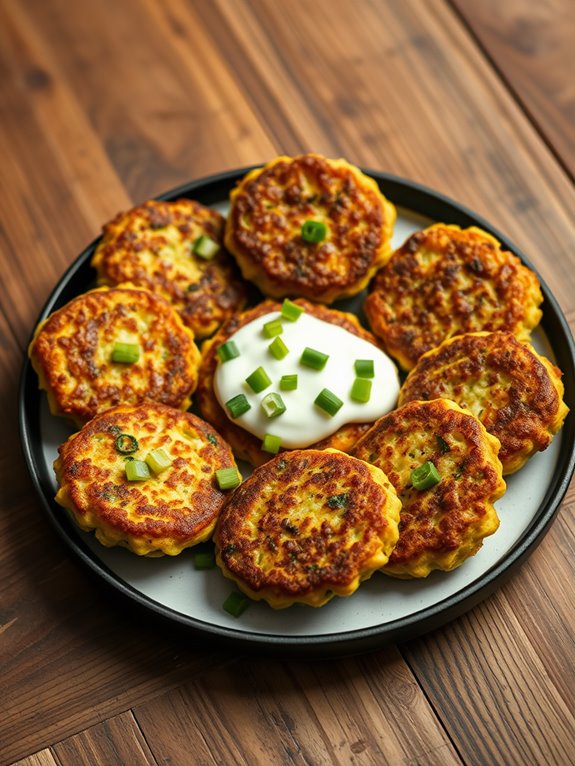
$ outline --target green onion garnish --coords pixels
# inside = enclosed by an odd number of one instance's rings
[[[241,477],[237,468],[235,467],[230,467],[228,468],[220,469],[215,472],[217,482],[220,490],[226,490],[235,488],[241,484]]]
[[[332,392],[325,388],[318,394],[318,395],[314,401],[315,404],[329,415],[334,416],[343,405],[343,401]]]
[[[262,450],[271,454],[277,454],[281,446],[281,437],[266,433],[262,442],[261,448]]]
[[[239,617],[249,605],[249,600],[245,595],[233,590],[225,600],[222,606],[225,611],[234,617]]]
[[[231,417],[235,419],[243,414],[249,410],[251,406],[244,394],[239,394],[234,397],[225,403],[230,413]]]
[[[361,403],[367,403],[370,398],[372,385],[372,381],[366,378],[358,377],[354,381],[351,389],[350,398],[354,401]]]
[[[146,462],[140,460],[132,459],[125,463],[125,474],[128,481],[143,481],[151,478],[150,470]]]
[[[261,406],[268,418],[277,417],[286,411],[286,407],[280,395],[276,393],[269,393],[261,400]]]
[[[262,391],[270,385],[272,381],[271,380],[264,369],[260,366],[246,378],[246,381],[255,394]]]
[[[120,433],[115,440],[115,448],[119,453],[124,455],[131,454],[137,451],[139,447],[138,442],[134,436],[126,433]]]
[[[221,361],[225,362],[240,356],[238,348],[233,340],[228,340],[220,345],[217,349],[217,354]]]
[[[301,235],[304,240],[309,243],[316,244],[324,240],[327,234],[327,226],[322,222],[311,220],[307,220],[302,224],[301,231]]]
[[[192,252],[196,255],[206,260],[211,260],[218,252],[221,246],[214,240],[206,235],[202,235],[194,241],[192,248]]]
[[[140,348],[139,344],[119,342],[116,342],[113,347],[111,355],[111,360],[114,362],[132,364],[138,361],[140,356]]]
[[[172,460],[163,448],[158,448],[149,452],[144,460],[147,464],[156,475],[161,473],[171,466]]]
[[[324,368],[329,358],[329,355],[314,349],[307,347],[305,347],[300,358],[300,363],[305,366],[319,371]]]
[[[192,557],[193,561],[194,569],[199,570],[208,570],[214,568],[215,564],[215,556],[213,551],[196,551]]]
[[[282,334],[283,330],[282,320],[278,318],[267,322],[263,325],[262,331],[264,336],[269,339]]]
[[[280,378],[279,386],[280,390],[296,390],[298,386],[298,374],[288,374],[284,375]]]
[[[418,490],[425,490],[437,484],[441,480],[441,476],[432,461],[428,461],[411,472],[411,482],[413,487]]]
[[[303,308],[286,298],[283,302],[281,309],[282,318],[286,319],[289,321],[296,321],[303,312]]]
[[[374,378],[374,361],[370,359],[357,359],[354,364],[355,373],[358,378]]]
[[[279,360],[283,359],[289,352],[289,350],[282,339],[279,336],[274,338],[273,342],[267,347],[274,358]]]

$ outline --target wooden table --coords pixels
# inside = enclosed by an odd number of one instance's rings
[[[48,766],[86,764],[554,764],[575,763],[575,530],[571,489],[549,534],[512,580],[470,613],[423,637],[363,655],[326,661],[248,656],[232,648],[207,647],[191,637],[168,631],[117,602],[74,558],[47,521],[18,448],[17,391],[26,345],[40,308],[65,269],[117,211],[197,177],[310,149],[418,181],[466,204],[515,241],[552,289],[571,324],[575,324],[575,90],[575,14],[571,0],[498,0],[203,0],[0,0],[0,206],[2,411],[0,549],[0,762]]]

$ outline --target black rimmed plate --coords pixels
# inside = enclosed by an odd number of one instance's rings
[[[231,587],[218,570],[195,571],[190,550],[174,558],[142,559],[121,548],[107,549],[97,543],[92,535],[77,530],[65,511],[52,500],[57,490],[52,467],[59,446],[73,431],[65,422],[50,415],[44,393],[39,392],[37,377],[27,361],[21,379],[19,410],[22,445],[30,473],[52,524],[70,548],[100,579],[145,612],[207,639],[232,642],[236,648],[320,656],[362,651],[411,638],[438,627],[467,611],[495,590],[529,556],[548,530],[567,490],[575,464],[575,357],[573,340],[562,310],[543,281],[543,319],[533,336],[534,346],[558,365],[564,373],[565,401],[572,411],[559,435],[545,452],[535,455],[522,470],[507,479],[508,490],[496,506],[502,523],[496,534],[486,539],[480,552],[451,573],[433,573],[424,580],[402,581],[376,574],[349,599],[336,598],[320,609],[298,606],[276,612],[263,603],[252,603],[238,619],[227,614],[221,607]],[[399,208],[393,243],[397,247],[414,231],[436,221],[484,228],[533,268],[512,243],[486,221],[455,202],[420,185],[387,174],[366,170],[379,184],[384,194]],[[89,265],[97,240],[82,253],[62,277],[39,316],[38,321],[95,285],[95,273]],[[163,195],[160,199],[192,198],[225,212],[229,193],[248,167],[186,184]],[[360,298],[338,306],[359,312]]]

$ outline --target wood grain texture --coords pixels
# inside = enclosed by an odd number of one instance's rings
[[[193,751],[196,764],[237,763],[247,766],[273,763],[323,766],[329,764],[409,764],[422,763],[434,765],[460,764],[460,760],[425,697],[397,651],[391,650],[362,658],[336,662],[304,663],[249,659],[210,673],[198,681],[135,708],[134,712],[158,762],[184,763]]]
[[[533,5],[522,0],[508,0],[504,2],[485,0],[479,3],[472,0],[451,0],[498,69],[551,149],[572,179],[575,179],[575,88],[573,82],[575,67],[575,51],[572,44],[575,39],[575,12],[571,0],[547,0]]]
[[[0,413],[4,427],[0,447],[0,755],[2,766],[23,758],[26,766],[89,763],[198,763],[397,764],[566,764],[573,761],[574,691],[575,489],[572,485],[551,531],[518,574],[493,597],[462,619],[417,641],[360,658],[310,662],[242,658],[232,646],[225,652],[173,633],[117,600],[81,567],[47,522],[18,451],[17,390],[25,346],[46,297],[67,266],[117,211],[193,178],[310,149],[419,181],[470,206],[515,240],[552,288],[575,328],[575,193],[572,182],[573,134],[565,13],[567,0],[546,3],[472,4],[464,0],[314,0],[212,0],[129,0],[92,3],[63,0],[0,0]],[[541,65],[551,57],[557,72]]]

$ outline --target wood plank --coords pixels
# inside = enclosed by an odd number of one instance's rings
[[[80,764],[125,764],[131,766],[156,766],[157,762],[151,753],[149,747],[135,721],[132,713],[128,712],[102,722],[54,745],[52,749],[56,757],[59,766],[76,766]]]
[[[479,3],[472,0],[451,0],[457,8],[524,108],[571,178],[575,178],[575,91],[573,87],[573,78],[575,71],[575,52],[572,47],[575,36],[575,15],[572,0],[549,0],[544,3],[526,3],[522,0],[508,0],[502,3],[495,0],[484,0]]]
[[[55,760],[51,750],[47,749],[24,758],[12,764],[11,766],[58,766],[57,761]]]
[[[504,766],[511,763],[530,763],[540,766],[554,766],[572,761],[575,720],[572,706],[562,698],[548,672],[547,659],[536,643],[532,643],[523,628],[524,618],[545,619],[541,614],[525,615],[524,611],[510,605],[505,588],[476,609],[473,613],[450,624],[446,628],[404,645],[402,652],[440,717],[449,721],[450,737],[465,763],[486,763]],[[572,665],[567,682],[572,684],[575,679]]]
[[[392,764],[424,763],[433,766],[462,763],[446,734],[438,724],[434,713],[397,651],[390,651],[338,662],[288,663],[258,658],[248,659],[209,673],[200,680],[136,707],[134,713],[151,750],[158,762],[186,763],[192,750],[198,763],[212,764],[233,763],[245,765],[279,763],[324,765],[341,763]]]

